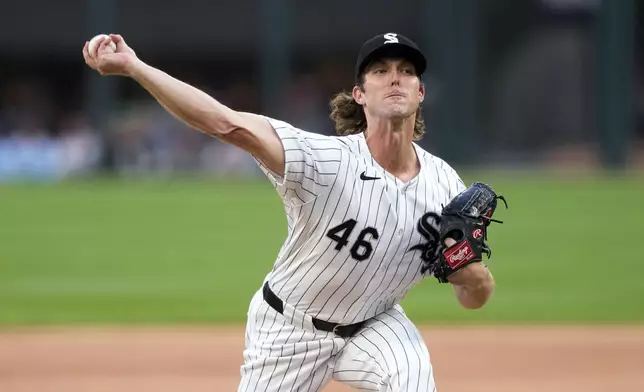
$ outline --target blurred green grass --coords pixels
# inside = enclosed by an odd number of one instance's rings
[[[286,234],[286,224],[279,198],[265,179],[251,182],[207,179],[160,181],[118,181],[105,179],[44,185],[0,185],[0,325],[95,323],[175,324],[182,323],[244,323],[249,300],[270,268]],[[416,286],[402,304],[413,321],[424,323],[564,323],[568,322],[631,323],[644,321],[644,257],[639,249],[639,226],[644,219],[644,177],[636,175],[572,176],[517,173],[502,174],[476,173],[462,175],[467,184],[475,179],[487,182],[508,198],[509,210],[499,209],[496,216],[506,223],[492,226],[489,235],[494,257],[488,262],[498,284],[493,300],[481,310],[470,311],[459,308],[450,287],[429,279]]]

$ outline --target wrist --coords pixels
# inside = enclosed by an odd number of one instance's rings
[[[454,289],[457,298],[462,307],[469,309],[478,309],[485,305],[491,296],[495,288],[495,283],[493,277],[484,264],[480,263],[472,263],[453,274],[448,278]]]
[[[133,57],[127,64],[125,68],[125,72],[126,76],[138,81],[143,73],[147,65],[142,61],[136,57]]]
[[[455,272],[447,278],[449,282],[455,285],[468,286],[477,286],[482,284],[490,278],[490,274],[486,266],[481,262],[476,262],[467,265]]]

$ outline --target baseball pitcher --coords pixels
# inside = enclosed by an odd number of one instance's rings
[[[261,115],[235,111],[201,91],[141,61],[120,35],[112,34],[100,38],[95,47],[86,43],[83,52],[86,63],[102,75],[121,75],[134,79],[168,111],[191,127],[247,151],[255,159],[282,199],[289,231],[272,267],[249,304],[246,332],[246,340],[239,392],[319,391],[332,379],[358,389],[377,391],[436,391],[429,352],[419,332],[398,303],[414,285],[429,275],[452,286],[459,303],[467,309],[480,308],[490,299],[495,282],[482,260],[491,253],[487,241],[488,228],[500,198],[489,186],[478,182],[467,187],[447,163],[419,147],[416,141],[424,135],[424,125],[420,109],[426,92],[421,78],[427,67],[426,58],[415,43],[398,33],[385,33],[365,41],[357,56],[353,90],[336,94],[330,105],[338,136],[322,136]]]

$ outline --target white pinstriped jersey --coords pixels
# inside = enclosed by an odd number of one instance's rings
[[[285,152],[285,173],[282,178],[259,164],[278,192],[285,206],[288,226],[288,235],[267,278],[274,292],[283,300],[304,313],[328,321],[348,324],[371,318],[398,303],[413,285],[422,280],[420,251],[409,251],[412,246],[425,242],[417,229],[418,220],[427,212],[437,212],[465,187],[458,175],[447,163],[414,144],[421,166],[419,174],[409,182],[403,182],[384,170],[371,156],[363,134],[344,136],[325,136],[303,131],[281,121],[268,118],[282,141]]]

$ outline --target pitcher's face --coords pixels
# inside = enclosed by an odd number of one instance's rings
[[[382,59],[374,62],[366,68],[363,77],[362,87],[354,86],[353,95],[357,103],[361,104],[366,112],[371,116],[387,118],[404,118],[415,114],[425,95],[425,89],[416,73],[414,66],[409,61],[402,59]]]

